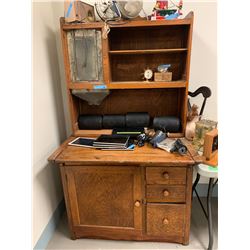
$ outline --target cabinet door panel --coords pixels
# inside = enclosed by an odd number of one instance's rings
[[[74,225],[91,226],[114,227],[141,229],[142,225],[141,204],[137,202],[141,200],[141,192],[140,169],[136,167],[68,167],[66,171],[68,182],[68,186],[73,223]]]

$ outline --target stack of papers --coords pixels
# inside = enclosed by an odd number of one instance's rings
[[[94,147],[98,149],[107,150],[124,150],[128,149],[129,143],[129,138],[131,137],[124,135],[101,135],[94,141],[93,146]]]

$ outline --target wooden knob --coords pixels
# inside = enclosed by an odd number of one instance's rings
[[[136,208],[137,207],[140,207],[140,201],[137,200],[135,203]]]
[[[168,172],[165,172],[162,174],[165,179],[169,179],[169,175]]]
[[[167,190],[163,190],[163,194],[165,197],[169,196],[169,191]]]
[[[168,219],[166,218],[164,218],[162,222],[164,225],[168,225],[169,223]]]

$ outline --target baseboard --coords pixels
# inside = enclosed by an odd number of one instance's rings
[[[197,183],[196,190],[197,191],[199,196],[202,197],[207,197],[208,188],[208,184],[200,184],[202,183],[198,184]],[[218,197],[218,184],[216,184],[213,190],[212,197]],[[193,194],[194,197],[196,197],[195,191]]]
[[[34,250],[45,250],[50,240],[53,235],[56,228],[61,218],[61,217],[65,210],[65,205],[64,198],[59,204],[55,210],[49,222],[42,233],[34,248]]]

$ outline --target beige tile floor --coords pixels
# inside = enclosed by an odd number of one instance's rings
[[[125,241],[102,240],[82,239],[74,240],[74,241],[70,239],[67,224],[66,214],[64,215],[47,247],[47,250],[55,250],[53,249],[62,250],[72,250],[77,249],[86,250],[90,249],[91,250],[103,250],[110,249],[114,250],[123,249],[176,249],[191,249],[195,250],[200,249],[207,249],[208,243],[208,233],[207,222],[196,197],[193,201],[191,224],[190,242],[188,246],[184,246],[180,244],[168,243],[145,242]],[[212,203],[213,218],[214,230],[214,245],[213,250],[217,250],[218,240],[217,236],[218,234],[218,202],[217,198],[213,198]],[[203,199],[204,203],[206,201]]]

